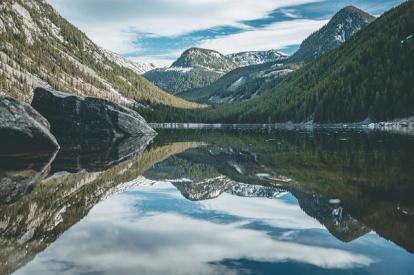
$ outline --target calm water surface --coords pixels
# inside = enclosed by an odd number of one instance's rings
[[[104,145],[85,142],[79,146],[66,146],[55,156],[31,156],[23,158],[0,158],[0,274],[293,274],[413,274],[414,264],[414,137],[372,132],[331,130],[295,131],[276,130],[268,132],[256,131],[219,131],[161,130],[156,138],[131,139]]]

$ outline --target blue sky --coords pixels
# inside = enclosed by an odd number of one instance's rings
[[[251,50],[279,49],[291,54],[297,49],[302,40],[325,24],[341,8],[348,5],[354,5],[374,15],[379,15],[390,8],[404,2],[400,0],[70,0],[48,0],[52,5],[67,19],[82,30],[97,44],[107,49],[133,59],[152,62],[158,65],[168,65],[180,55],[183,50],[195,46],[214,49],[226,54],[235,52]]]

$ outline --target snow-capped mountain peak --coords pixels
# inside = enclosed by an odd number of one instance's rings
[[[171,67],[190,68],[201,68],[210,71],[214,71],[220,73],[224,73],[228,72],[237,67],[237,65],[225,56],[217,51],[207,49],[197,48],[194,47],[184,51],[182,55],[173,63]]]
[[[128,68],[140,75],[157,68],[154,64],[140,61],[134,58],[126,58],[116,53],[101,48],[102,53],[110,60],[117,64],[118,65],[123,67]]]
[[[232,54],[226,56],[240,67],[248,66],[280,61],[286,59],[289,55],[278,50],[270,50],[266,51],[249,51]]]

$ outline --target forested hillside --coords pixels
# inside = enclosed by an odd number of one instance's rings
[[[211,84],[202,88],[187,91],[182,93],[178,93],[177,96],[193,101],[202,102],[210,104],[219,104],[231,102],[245,101],[256,97],[262,93],[267,88],[275,86],[283,80],[285,76],[301,66],[294,64],[283,64],[276,62],[256,65],[252,65],[238,68],[228,73]]]
[[[106,56],[102,50],[98,47],[83,33],[60,16],[46,1],[38,0],[1,0],[0,5],[0,93],[14,97],[27,102],[31,101],[33,88],[37,86],[50,87],[82,95],[102,97],[123,104],[129,104],[135,101],[145,101],[182,108],[192,108],[200,106],[175,97],[164,92],[128,68],[120,66]]]

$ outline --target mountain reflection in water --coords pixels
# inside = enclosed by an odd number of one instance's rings
[[[0,207],[0,273],[33,274],[68,274],[91,273],[120,274],[274,274],[278,272],[284,274],[409,274],[414,264],[414,181],[414,137],[371,132],[316,130],[307,132],[278,130],[273,132],[162,131],[153,141],[146,139],[129,142],[109,146],[110,150],[93,150],[92,154],[83,150],[64,150],[58,154],[47,170],[41,165],[42,176],[37,178],[31,188],[13,199],[5,200]],[[19,175],[15,168],[13,173],[3,171],[1,182],[7,179],[10,183],[10,174]]]

